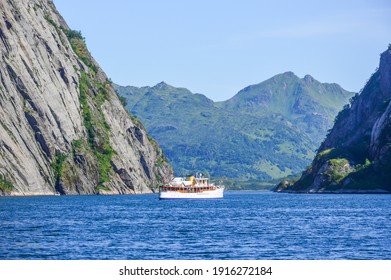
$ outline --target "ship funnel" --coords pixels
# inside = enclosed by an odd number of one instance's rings
[[[191,183],[193,187],[195,184],[195,177],[193,176],[189,176],[189,181],[193,182]]]

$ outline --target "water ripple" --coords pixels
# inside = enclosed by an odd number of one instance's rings
[[[0,246],[0,259],[391,259],[391,197],[387,195],[302,195],[253,192],[227,192],[225,199],[210,201],[201,200],[187,201],[159,201],[156,195],[28,197],[0,197],[0,235],[2,239]]]

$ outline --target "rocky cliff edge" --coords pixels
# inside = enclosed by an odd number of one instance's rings
[[[391,193],[391,69],[391,44],[388,49],[381,54],[379,67],[369,80],[359,95],[351,99],[351,104],[347,106],[337,115],[334,126],[320,147],[316,156],[312,163],[298,180],[285,180],[276,187],[275,191],[302,192],[373,193]]]

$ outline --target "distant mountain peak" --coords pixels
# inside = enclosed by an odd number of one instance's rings
[[[296,76],[294,72],[290,71],[286,71],[288,72],[285,72],[282,74],[283,76],[292,77]]]
[[[163,81],[159,83],[152,87],[152,89],[162,90],[169,89],[173,89],[174,87],[168,84]]]
[[[313,83],[311,82],[317,81],[310,75],[308,74],[304,76],[303,80],[308,83]]]
[[[300,79],[295,73],[291,71],[289,71],[279,74],[276,75],[270,78],[270,80],[275,82],[280,83],[282,81],[294,80],[298,80]]]

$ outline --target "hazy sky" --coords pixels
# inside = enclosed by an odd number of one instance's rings
[[[71,29],[81,30],[89,49],[102,68],[114,82],[122,85],[145,86],[152,86],[162,81],[177,87],[185,87],[196,93],[202,93],[216,101],[226,100],[248,85],[256,84],[282,72],[292,71],[301,78],[308,73],[321,82],[336,82],[349,91],[359,91],[378,65],[380,53],[386,50],[391,40],[391,0],[351,0],[303,1],[281,0],[259,1],[243,0],[238,1],[202,0],[189,1],[171,0],[159,1],[145,0],[53,0],[56,6],[67,22]]]

